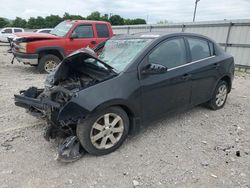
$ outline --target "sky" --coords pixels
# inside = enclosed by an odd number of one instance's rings
[[[187,22],[192,21],[195,0],[118,0],[53,0],[0,0],[0,17],[3,17],[13,19],[18,16],[27,19],[30,17],[43,16],[47,16],[52,14],[61,16],[66,12],[73,14],[78,14],[84,16],[88,15],[94,11],[98,11],[102,14],[118,14],[125,18],[142,18],[148,21],[148,23],[155,23],[166,20],[170,22]],[[200,0],[198,3],[196,21],[225,20],[224,19],[230,20],[233,19],[250,19],[250,0]]]

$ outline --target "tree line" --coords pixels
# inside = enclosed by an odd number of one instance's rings
[[[107,14],[101,15],[101,13],[97,11],[96,11],[85,17],[84,17],[80,15],[71,15],[67,12],[61,17],[57,15],[52,15],[44,17],[39,16],[37,17],[31,17],[27,20],[23,19],[24,18],[17,17],[13,20],[8,20],[4,18],[0,18],[0,28],[7,27],[17,27],[33,29],[48,28],[53,28],[62,21],[65,20],[71,19],[72,20],[94,20],[105,21],[109,22],[113,25],[131,25],[142,24],[146,24],[145,20],[140,18],[132,19],[127,19],[123,18],[119,15],[109,15]]]

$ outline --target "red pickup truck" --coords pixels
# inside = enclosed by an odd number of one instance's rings
[[[112,28],[110,23],[101,21],[83,20],[66,20],[57,25],[49,34],[39,33],[17,33],[15,38],[12,44],[12,52],[15,58],[20,62],[31,65],[37,66],[40,72],[49,72],[53,70],[61,61],[64,57],[68,55],[74,51],[85,47],[89,47],[91,48],[113,36]]]

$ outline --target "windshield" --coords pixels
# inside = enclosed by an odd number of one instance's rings
[[[64,21],[62,22],[55,27],[55,28],[49,33],[57,36],[64,37],[66,35],[73,25],[74,24],[66,21]]]
[[[120,72],[124,70],[125,68],[133,59],[152,39],[126,39],[112,40],[112,39],[107,41],[102,51],[99,56],[99,60],[100,59],[112,67],[117,71]]]

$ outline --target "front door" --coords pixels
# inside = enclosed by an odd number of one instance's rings
[[[186,109],[189,105],[191,93],[191,84],[190,80],[191,76],[189,73],[189,67],[184,65],[187,63],[187,53],[185,43],[183,38],[179,37],[166,40],[155,47],[151,53],[145,58],[141,66],[142,68],[148,64],[160,64],[165,66],[169,69],[166,73],[156,74],[141,75],[141,80],[140,80],[142,96],[141,100],[144,119],[153,119],[158,117],[168,112],[173,112],[179,109]]]
[[[97,43],[96,38],[93,31],[93,27],[92,24],[83,24],[85,25],[80,25],[76,27],[72,33],[70,38],[67,39],[67,55],[81,48],[85,48],[88,47],[93,48]]]

